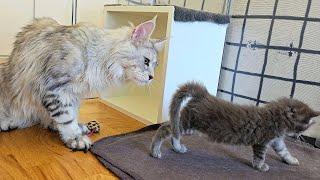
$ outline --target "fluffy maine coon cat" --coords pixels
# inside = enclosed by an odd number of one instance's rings
[[[293,165],[298,165],[299,161],[294,157],[288,151],[284,142],[284,136],[291,134],[298,134],[309,128],[313,123],[312,118],[320,115],[320,113],[313,110],[307,105],[297,100],[285,98],[272,102],[262,107],[237,105],[217,98],[211,95],[207,92],[206,88],[196,83],[187,83],[181,87],[174,95],[170,107],[170,122],[162,125],[158,130],[152,141],[151,150],[151,155],[157,158],[161,158],[161,152],[160,150],[162,143],[166,138],[171,137],[171,141],[174,151],[181,153],[185,153],[187,149],[180,141],[181,136],[185,134],[191,134],[195,131],[205,135],[213,142],[223,143],[235,145],[243,145],[252,146],[253,150],[253,167],[261,171],[268,171],[269,167],[265,162],[265,156],[268,146],[271,146],[280,157],[287,163]],[[184,105],[181,104],[185,101]]]
[[[87,129],[82,125],[78,123],[78,111],[81,98],[90,92],[102,90],[113,85],[120,85],[129,81],[142,85],[150,83],[154,75],[154,69],[157,64],[157,52],[164,46],[164,41],[149,39],[155,27],[155,19],[143,23],[135,27],[123,27],[112,30],[104,30],[88,24],[78,24],[74,26],[64,26],[49,18],[41,18],[35,20],[32,24],[25,26],[21,32],[17,35],[13,50],[7,63],[0,65],[0,131],[5,131],[15,128],[25,128],[39,123],[46,127],[57,129],[62,140],[70,149],[87,151],[91,145],[91,141],[86,135]]]

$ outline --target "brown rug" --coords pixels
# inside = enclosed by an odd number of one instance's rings
[[[185,143],[189,150],[186,154],[178,154],[172,151],[168,140],[162,147],[162,159],[158,159],[152,158],[149,154],[149,148],[152,137],[159,125],[152,125],[131,133],[111,137],[107,137],[95,142],[91,150],[104,165],[122,179],[145,179],[149,180],[164,179],[181,179],[185,180],[192,179],[279,179],[320,179],[320,150],[302,142],[290,139],[288,139],[286,143],[291,153],[298,158],[300,162],[300,166],[290,166],[281,162],[278,156],[270,149],[269,149],[266,161],[270,166],[270,170],[265,173],[257,171],[251,168],[251,162],[252,152],[250,147],[240,146],[231,146],[208,142],[207,140],[197,136],[186,136],[183,139],[184,145]]]

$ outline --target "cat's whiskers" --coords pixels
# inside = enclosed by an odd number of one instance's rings
[[[148,91],[148,95],[151,96],[152,94],[151,95],[151,91],[150,87],[151,89],[150,84],[146,84],[148,85],[146,86]]]
[[[297,139],[301,139],[301,135],[303,134],[299,133],[297,136]]]
[[[154,84],[155,83],[160,84],[160,81],[154,79],[152,83]]]

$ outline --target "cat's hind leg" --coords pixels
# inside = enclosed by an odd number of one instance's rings
[[[179,121],[173,121],[175,122],[171,125],[173,126],[172,128],[173,130],[171,139],[171,143],[174,151],[178,153],[183,153],[187,152],[188,149],[187,149],[185,145],[181,144],[181,137],[182,133],[180,127]],[[189,130],[187,130],[186,129],[186,134],[187,132],[188,131],[189,133]]]
[[[178,153],[184,153],[188,151],[187,147],[183,144],[181,142],[182,132],[181,134],[180,129],[175,129],[177,130],[173,130],[172,136],[171,139],[171,143],[174,151]],[[185,131],[185,134],[190,135],[192,134],[192,130],[189,130],[189,129]]]
[[[261,171],[265,172],[269,170],[269,168],[268,164],[265,163],[265,159],[266,153],[268,146],[266,145],[259,145],[257,144],[252,146],[253,150],[253,159],[252,164],[254,168],[260,171]]]
[[[174,119],[171,121],[172,131],[171,143],[174,151],[178,153],[183,153],[187,152],[187,149],[185,145],[181,144],[181,139],[182,131],[180,125],[180,117],[176,119]]]
[[[21,129],[33,126],[34,125],[38,124],[38,121],[34,121],[25,119],[18,119],[8,118],[6,119],[0,119],[0,131],[6,132],[17,129]]]
[[[13,118],[11,114],[0,112],[0,133],[1,131],[5,132],[10,131],[16,129],[21,129],[29,127],[34,125],[38,123],[38,120],[36,119],[18,118],[14,117]]]
[[[299,163],[298,159],[292,156],[288,150],[284,142],[284,139],[282,138],[276,138],[272,143],[271,145],[274,150],[282,159],[285,163],[292,165],[299,165]]]
[[[18,127],[18,122],[15,122],[16,120],[9,118],[5,118],[7,119],[0,119],[0,133],[1,131],[3,132],[7,132],[18,128],[19,126]]]
[[[181,143],[181,136],[177,138],[178,137],[173,137],[172,135],[171,141],[173,148],[174,151],[178,153],[183,153],[187,152],[188,149],[187,148],[184,144]]]
[[[158,128],[158,129],[152,140],[150,151],[151,151],[151,156],[157,158],[161,158],[161,146],[164,140],[165,140],[171,136],[171,129],[170,124],[167,124],[167,123]]]

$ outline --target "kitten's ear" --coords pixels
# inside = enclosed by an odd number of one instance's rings
[[[136,42],[140,42],[149,39],[153,32],[155,28],[157,15],[153,19],[140,24],[134,28],[133,33],[132,31],[131,39]]]
[[[315,117],[320,116],[320,111],[313,111],[311,115],[311,117]]]
[[[153,40],[153,44],[155,49],[157,50],[155,51],[161,51],[164,47],[167,42],[168,39],[164,38],[166,39]]]

